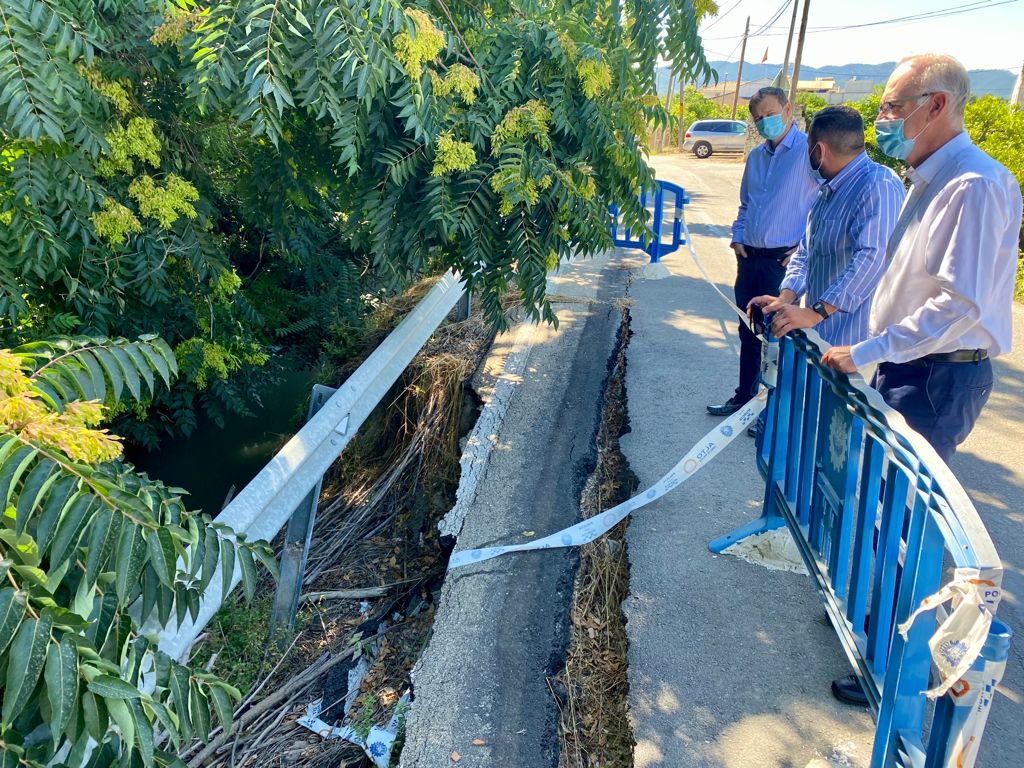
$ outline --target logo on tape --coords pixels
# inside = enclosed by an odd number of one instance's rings
[[[950,667],[956,667],[961,661],[968,651],[968,647],[966,643],[961,640],[950,639],[943,642],[939,647],[939,652]]]

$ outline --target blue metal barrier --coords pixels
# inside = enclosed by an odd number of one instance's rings
[[[788,525],[847,655],[859,676],[877,720],[871,768],[971,766],[982,727],[1005,661],[1013,632],[998,620],[993,620],[985,648],[967,676],[932,707],[922,692],[928,688],[933,665],[928,642],[938,625],[934,613],[923,614],[912,626],[905,641],[896,628],[942,583],[944,565],[978,569],[995,588],[1001,583],[1002,567],[988,533],[964,490],[932,448],[859,377],[852,379],[821,365],[820,356],[827,347],[813,331],[789,333],[780,343],[777,379],[769,397],[766,422],[757,440],[758,463],[767,481],[762,518],[710,543],[710,548],[717,553],[744,537]],[[970,717],[975,718],[969,740],[962,734]]]
[[[640,188],[640,206],[652,214],[650,229],[645,228],[640,234],[634,235],[631,229],[625,225],[619,206],[614,204],[610,206],[612,240],[617,247],[642,249],[651,257],[651,263],[658,263],[662,257],[675,251],[686,242],[682,233],[682,220],[683,206],[689,203],[689,199],[682,188],[674,184],[658,180],[655,186],[654,195],[650,196],[646,188]],[[671,211],[671,218],[666,222],[665,215]]]

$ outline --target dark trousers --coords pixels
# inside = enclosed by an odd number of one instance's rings
[[[786,247],[765,249],[744,245],[748,258],[737,256],[737,275],[734,288],[736,304],[741,309],[745,309],[750,300],[759,295],[778,295],[785,270],[781,263],[792,248]],[[739,384],[735,391],[736,399],[744,402],[750,399],[756,392],[761,359],[761,344],[744,323],[739,324],[740,343],[740,363]]]
[[[992,390],[993,378],[991,361],[987,359],[976,362],[940,362],[924,359],[908,363],[882,363],[878,366],[873,384],[883,397],[887,404],[903,415],[909,425],[929,442],[944,461],[948,462],[954,454],[957,446],[969,435]]]

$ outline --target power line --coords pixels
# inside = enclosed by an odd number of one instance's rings
[[[705,32],[710,29],[722,20],[744,0],[736,0],[736,2],[725,11],[721,13],[705,28]]]
[[[988,0],[981,0],[975,2],[939,9],[918,14],[857,24],[821,27],[808,27],[807,34],[840,31],[893,24],[910,23],[957,15],[1019,2],[1021,0],[1002,0],[995,2]],[[775,32],[759,31],[755,33],[751,33],[750,37],[757,36],[779,36],[788,35],[788,27],[770,27],[774,20],[767,25],[762,25],[762,30],[773,29],[787,29],[783,32]],[[706,40],[727,39],[734,39],[733,35],[715,38],[705,38]]]
[[[793,0],[786,0],[783,4],[770,19],[766,22],[753,33],[751,33],[751,37],[757,36],[769,28],[779,19],[789,6]]]

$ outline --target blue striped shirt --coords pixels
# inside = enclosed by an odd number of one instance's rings
[[[871,160],[863,151],[831,180],[823,184],[807,219],[806,231],[798,249],[789,262],[781,288],[788,288],[799,296],[806,294],[807,305],[820,300],[838,309],[814,328],[831,345],[852,345],[867,339],[871,299],[886,266],[886,245],[898,219],[905,193],[903,184],[893,171]]]
[[[740,189],[740,203],[737,217],[732,228],[732,241],[760,248],[790,247],[798,243],[804,231],[808,212],[818,191],[818,184],[810,174],[808,155],[807,135],[792,125],[774,151],[768,141],[751,151],[746,161]]]

